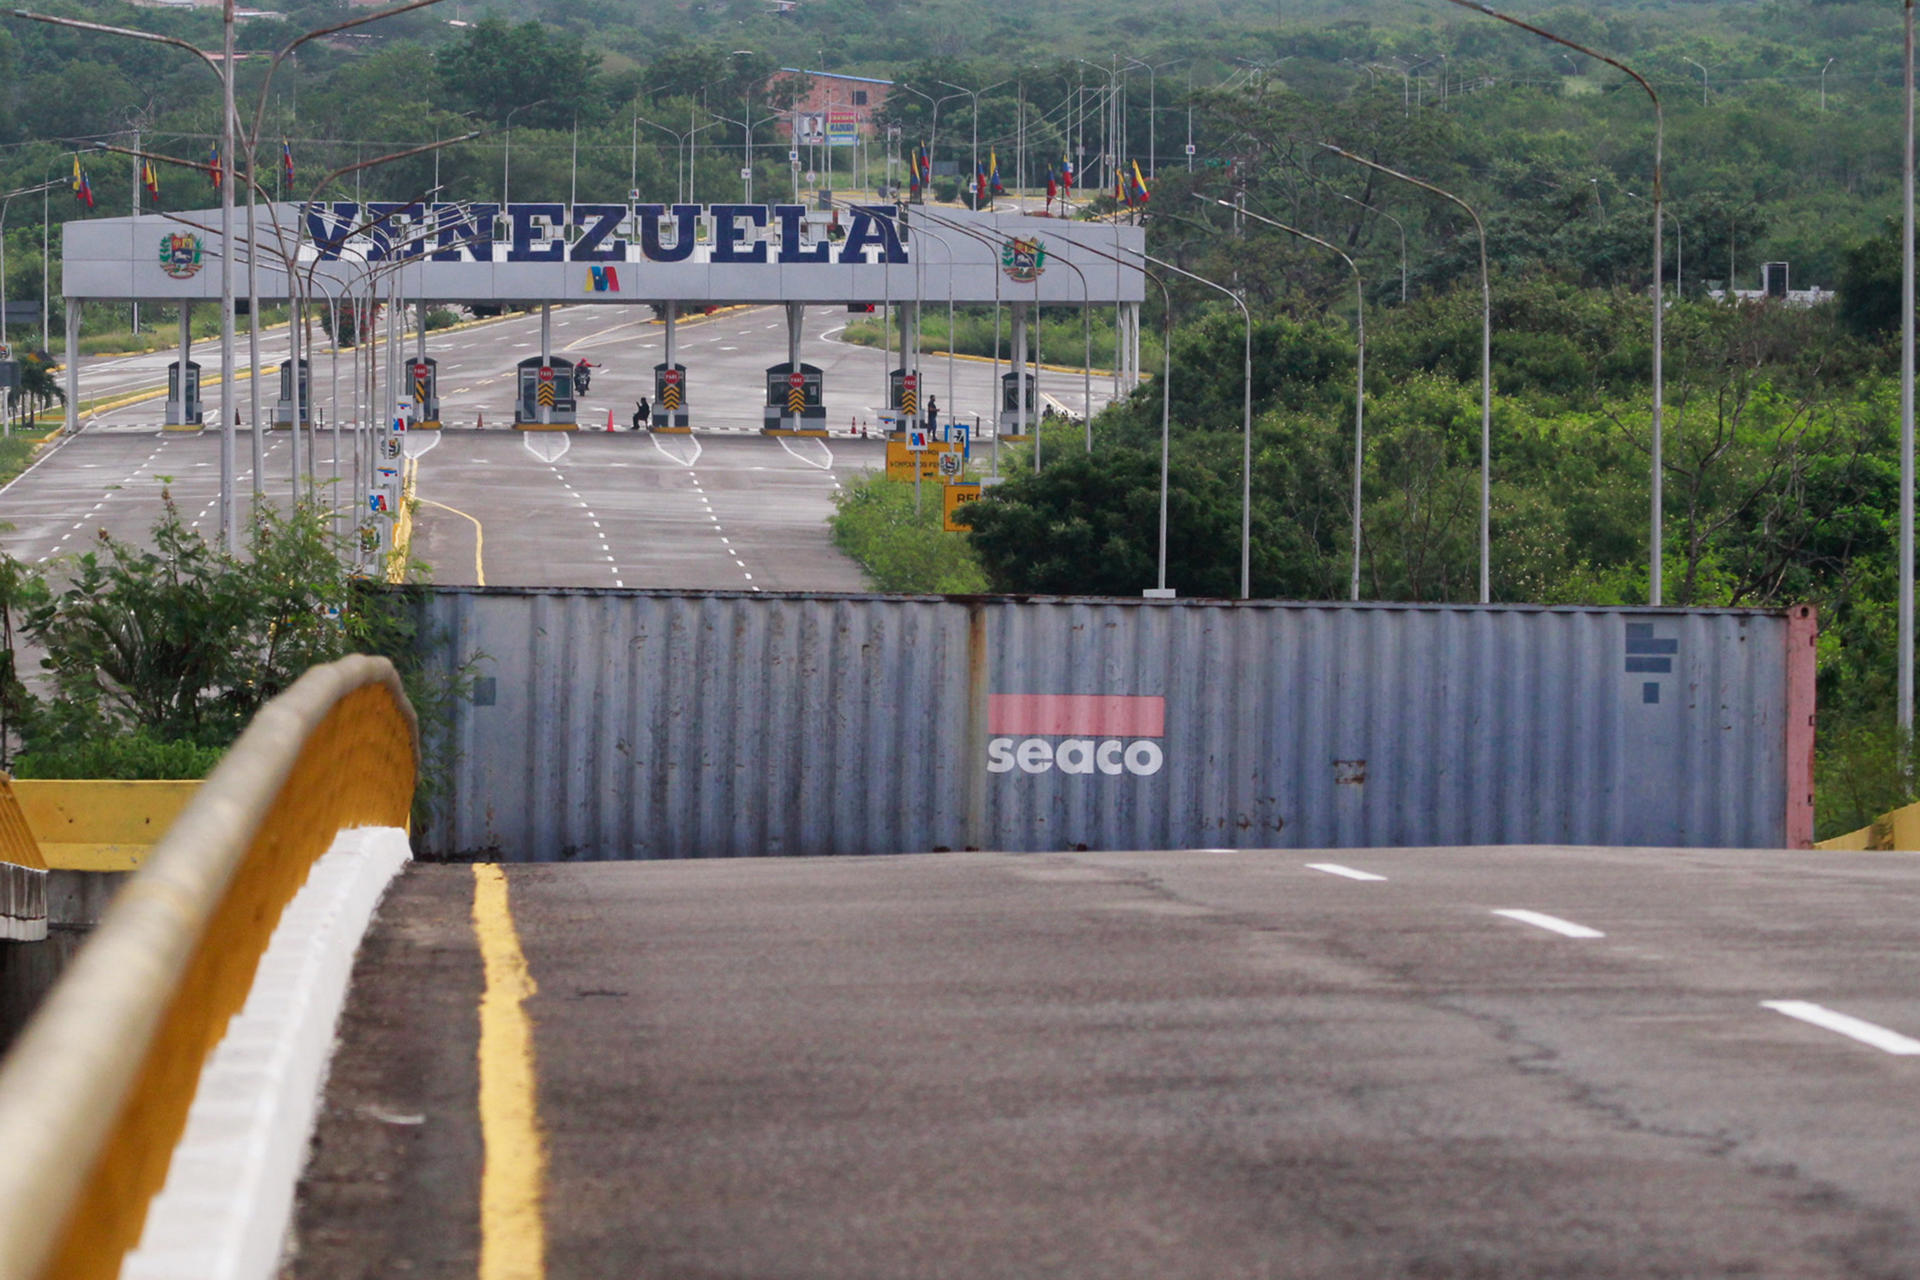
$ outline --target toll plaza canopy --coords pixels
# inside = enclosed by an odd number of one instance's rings
[[[261,205],[249,256],[244,207],[235,213],[235,266],[252,265],[260,298],[287,299],[289,266],[298,272],[298,290],[309,298],[396,288],[402,296],[465,303],[766,303],[997,302],[1059,306],[1137,304],[1144,299],[1143,230],[1134,226],[917,206],[849,206],[830,215],[798,205],[446,204],[337,203]],[[222,297],[218,209],[70,222],[64,226],[63,294],[69,299],[198,302]]]

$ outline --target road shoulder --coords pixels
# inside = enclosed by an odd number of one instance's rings
[[[293,1248],[282,1272],[284,1280],[370,1280],[393,1276],[472,1277],[478,1265],[478,1197],[481,1145],[476,1113],[478,1006],[484,976],[471,918],[473,874],[470,867],[414,864],[393,884],[358,955],[309,1160],[298,1191]]]

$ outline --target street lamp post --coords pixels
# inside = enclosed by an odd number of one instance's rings
[[[636,113],[633,118],[639,123],[658,129],[674,141],[674,200],[693,200],[693,189],[689,183],[683,197],[682,191],[687,175],[688,156],[679,151],[684,146],[689,153],[693,148],[693,134],[718,127],[721,121],[708,121],[703,125],[696,125],[691,129],[671,129]],[[639,160],[636,155],[632,168],[636,177],[629,181],[638,186]]]
[[[1828,59],[1820,71],[1820,100],[1819,110],[1823,115],[1827,109],[1825,82],[1827,71],[1837,59],[1837,55]]]
[[[6,332],[6,289],[5,224],[8,205],[16,197],[40,193],[60,184],[61,179],[52,179],[43,183],[0,194],[0,341],[4,341]]]
[[[275,254],[286,274],[290,314],[289,333],[289,365],[296,373],[291,386],[294,497],[298,499],[300,483],[300,426],[303,398],[297,372],[300,363],[305,299],[311,296],[312,276],[317,260],[306,271],[307,291],[300,290],[300,248],[308,232],[304,221],[297,222],[291,247],[279,219],[279,207],[269,203],[273,216],[270,222],[276,244]],[[306,204],[311,205],[328,185],[344,174],[443,149],[478,138],[479,132],[470,133],[359,161],[326,174],[314,186]],[[97,150],[180,167],[201,168],[193,163],[172,157],[100,142],[93,144]],[[250,276],[262,244],[251,230],[244,242]],[[259,434],[256,428],[254,485],[256,496],[262,491]],[[177,214],[162,214],[163,219],[208,230]],[[250,170],[248,177],[250,200],[263,193]],[[385,219],[389,214],[366,224],[348,235],[364,232]],[[392,247],[399,248],[428,233],[423,231]],[[435,187],[413,204],[419,204],[441,188]]]
[[[1075,263],[1062,259],[1054,260],[1074,272],[1082,285],[1083,301],[1083,400],[1086,452],[1091,454],[1093,447],[1091,421],[1094,414],[1091,398],[1091,368],[1090,283],[1084,271]],[[976,228],[924,209],[916,216],[936,222],[942,226],[964,234],[986,247],[990,254],[997,255],[1003,244]],[[1068,237],[1065,242],[1091,251],[1116,263],[1116,269],[1123,264],[1120,260]],[[995,350],[997,364],[998,336],[996,331]],[[1038,326],[1038,308],[1036,303],[1036,330]],[[1116,329],[1116,356],[1119,337]],[[996,275],[996,293],[998,289],[998,279]]]
[[[1384,210],[1360,200],[1358,198],[1336,190],[1332,193],[1340,198],[1351,202],[1392,222],[1398,230],[1400,241],[1400,271],[1401,291],[1400,300],[1405,303],[1408,297],[1408,264],[1406,234],[1404,225],[1398,218]]]
[[[1666,217],[1673,223],[1676,239],[1676,280],[1675,295],[1676,299],[1684,296],[1684,239],[1683,226],[1671,211],[1665,211]],[[1645,197],[1629,190],[1624,193],[1632,198],[1644,201]]]
[[[1656,91],[1644,77],[1620,61],[1530,23],[1497,11],[1479,0],[1447,0],[1453,4],[1493,18],[1606,63],[1632,78],[1648,94],[1653,108],[1655,128],[1652,203],[1654,207],[1652,316],[1651,497],[1649,573],[1649,603],[1657,607],[1662,603],[1663,543],[1663,316],[1665,304],[1660,285],[1664,260],[1661,211],[1664,197],[1662,162],[1664,127],[1663,110]],[[1910,18],[1913,0],[1906,0]]]
[[[541,99],[510,109],[506,114],[503,121],[503,168],[501,204],[503,211],[510,202],[510,168],[511,124],[513,116],[522,111],[545,104],[548,99]]]
[[[1479,603],[1490,603],[1490,546],[1491,334],[1491,301],[1486,239],[1484,226],[1476,211],[1462,199],[1439,187],[1331,144],[1321,143],[1323,147],[1344,158],[1447,199],[1467,212],[1474,222],[1479,239],[1481,292],[1483,304],[1481,358],[1481,475],[1479,546]]]
[[[743,202],[749,204],[753,202],[753,129],[756,123],[764,123],[777,117],[772,113],[759,117],[756,122],[751,110],[751,94],[746,99],[745,120],[736,119],[708,109],[708,113],[714,120],[743,128],[744,149],[741,173],[743,184]]]
[[[931,104],[931,121],[927,153],[928,164],[932,164],[937,143],[938,116],[940,105],[945,102],[964,95],[970,91],[962,90],[952,94],[936,97],[902,83],[894,86],[893,91],[905,92],[921,98]]]
[[[1356,319],[1357,349],[1351,543],[1352,547],[1350,601],[1360,600],[1364,438],[1364,398],[1366,342],[1364,322],[1364,288],[1361,274],[1353,258],[1327,241],[1304,231],[1236,204],[1215,198],[1212,202],[1315,244],[1339,256],[1348,266],[1353,275],[1356,293]],[[1196,199],[1207,199],[1195,192]]]
[[[1106,79],[1106,99],[1103,105],[1101,154],[1102,160],[1102,185],[1110,190],[1114,177],[1113,168],[1117,161],[1115,149],[1118,143],[1114,121],[1119,99],[1118,77],[1117,72],[1085,58],[1074,58],[1075,62],[1093,68]],[[1076,185],[1085,186],[1080,172],[1076,170]],[[1084,165],[1084,143],[1080,153],[1081,164]]]
[[[1903,9],[1903,168],[1901,385],[1900,396],[1900,510],[1898,582],[1898,701],[1897,716],[1903,777],[1911,777],[1914,698],[1915,412],[1915,72],[1914,0],[1905,0]]]
[[[639,124],[646,124],[674,138],[676,143],[676,200],[691,200],[691,186],[687,186],[686,195],[681,195],[690,162],[688,157],[682,155],[682,146],[691,152],[693,135],[717,125],[718,121],[713,121],[682,131],[672,129],[635,113],[634,120]],[[635,152],[630,164],[630,188],[637,188],[637,128],[635,134]]]
[[[1251,398],[1252,376],[1251,342],[1252,326],[1250,311],[1238,294],[1225,286],[1148,254],[1120,246],[1123,252],[1130,253],[1146,262],[1196,282],[1225,295],[1241,310],[1245,329],[1245,341],[1243,361],[1243,452],[1241,552],[1241,599],[1250,599],[1251,463]]]
[[[1010,81],[1005,79],[977,90],[943,81],[937,82],[944,86],[956,89],[970,97],[972,101],[972,129],[971,152],[972,173],[977,176],[980,172],[978,157],[978,108],[980,95],[994,88],[999,87]]]
[[[1147,70],[1149,77],[1149,109],[1148,113],[1149,135],[1148,178],[1157,176],[1157,140],[1156,119],[1157,97],[1157,70],[1169,68],[1188,60],[1182,57],[1155,66],[1129,56],[1126,60],[1129,66],[1137,66]]]
[[[222,51],[218,56],[180,39],[137,30],[16,9],[8,11],[13,17],[149,43],[164,44],[195,55],[221,80],[223,96],[221,202],[222,355],[221,422],[221,520],[224,545],[230,553],[238,550],[238,518],[234,479],[235,443],[234,422],[234,288],[233,265],[234,178],[238,160],[235,151],[237,116],[235,105],[235,0],[222,0]],[[247,137],[250,176],[272,77],[282,60],[307,41],[438,3],[440,0],[412,0],[304,33],[274,53],[260,89],[253,127]]]
[[[1693,59],[1683,55],[1682,60],[1700,70],[1702,75],[1702,98],[1703,106],[1708,105],[1708,71],[1707,67]]]

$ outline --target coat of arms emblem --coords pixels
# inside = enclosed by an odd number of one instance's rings
[[[1038,238],[1017,238],[1007,241],[1003,249],[1002,260],[1003,270],[1007,277],[1018,283],[1030,283],[1038,279],[1045,271],[1046,251],[1044,244]]]
[[[161,236],[159,255],[160,267],[170,278],[187,280],[199,272],[203,264],[204,245],[200,236],[192,233],[173,232]]]

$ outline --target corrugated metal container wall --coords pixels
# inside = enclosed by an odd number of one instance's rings
[[[1775,846],[1805,838],[1793,813],[1811,802],[1790,780],[1810,747],[1811,729],[1789,731],[1791,684],[1811,685],[1811,644],[1792,650],[1794,619],[1779,612],[784,595],[448,588],[427,593],[424,632],[440,664],[481,653],[478,696],[455,707],[447,750],[429,746],[452,784],[421,839],[424,854],[532,860],[871,853],[976,848],[1008,850],[1541,843]]]

